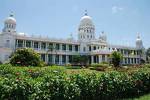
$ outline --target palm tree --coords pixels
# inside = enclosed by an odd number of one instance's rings
[[[114,66],[115,67],[119,67],[123,58],[122,54],[120,52],[114,51],[111,55],[112,62]]]

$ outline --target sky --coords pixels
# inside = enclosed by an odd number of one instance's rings
[[[150,0],[0,0],[0,27],[1,31],[4,26],[3,22],[9,15],[11,11],[13,12],[17,21],[17,32],[25,33],[29,35],[36,35],[47,36],[53,38],[67,38],[72,34],[77,40],[77,34],[78,34],[77,30],[80,22],[81,17],[84,15],[84,11],[87,10],[89,16],[91,16],[94,24],[95,26],[96,32],[95,32],[97,39],[102,31],[104,31],[107,36],[108,43],[112,44],[130,46],[135,46],[135,42],[138,34],[139,33],[143,41],[143,44],[145,48],[146,48],[150,47]]]

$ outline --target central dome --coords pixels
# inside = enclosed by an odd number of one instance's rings
[[[79,24],[80,27],[85,26],[90,26],[94,27],[92,20],[92,18],[86,14],[88,13],[86,11],[85,14],[81,19],[80,22],[80,26]]]

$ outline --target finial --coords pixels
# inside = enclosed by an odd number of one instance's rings
[[[140,33],[138,31],[137,36],[137,38],[140,39]]]
[[[88,14],[86,9],[85,12],[85,16],[89,15]]]
[[[15,16],[14,15],[13,11],[11,11],[10,16],[11,17]]]
[[[104,31],[100,32],[103,34],[104,34]]]

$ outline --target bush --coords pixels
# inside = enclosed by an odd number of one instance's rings
[[[114,53],[113,51],[111,55],[112,63],[114,66],[115,67],[119,67],[123,58],[122,54],[120,52],[114,51]]]
[[[107,64],[103,64],[99,63],[101,64],[95,63],[94,63],[92,64],[91,65],[90,69],[94,69],[98,71],[103,71],[110,66]],[[94,68],[91,68],[92,67]]]
[[[10,61],[11,64],[15,66],[44,66],[44,62],[41,61],[40,58],[39,54],[37,53],[32,49],[27,48],[23,48],[21,49],[17,49],[14,54],[12,54]]]
[[[0,100],[9,100],[7,99],[14,100],[49,100],[47,99],[54,100],[109,100],[110,98],[116,100],[123,98],[130,98],[142,95],[142,94],[149,93],[150,91],[150,75],[149,68],[142,68],[136,71],[131,72],[129,73],[113,71],[112,72],[96,73],[84,73],[84,71],[80,73],[72,74],[66,74],[65,69],[64,67],[55,66],[49,67],[13,67],[10,65],[0,65]]]

